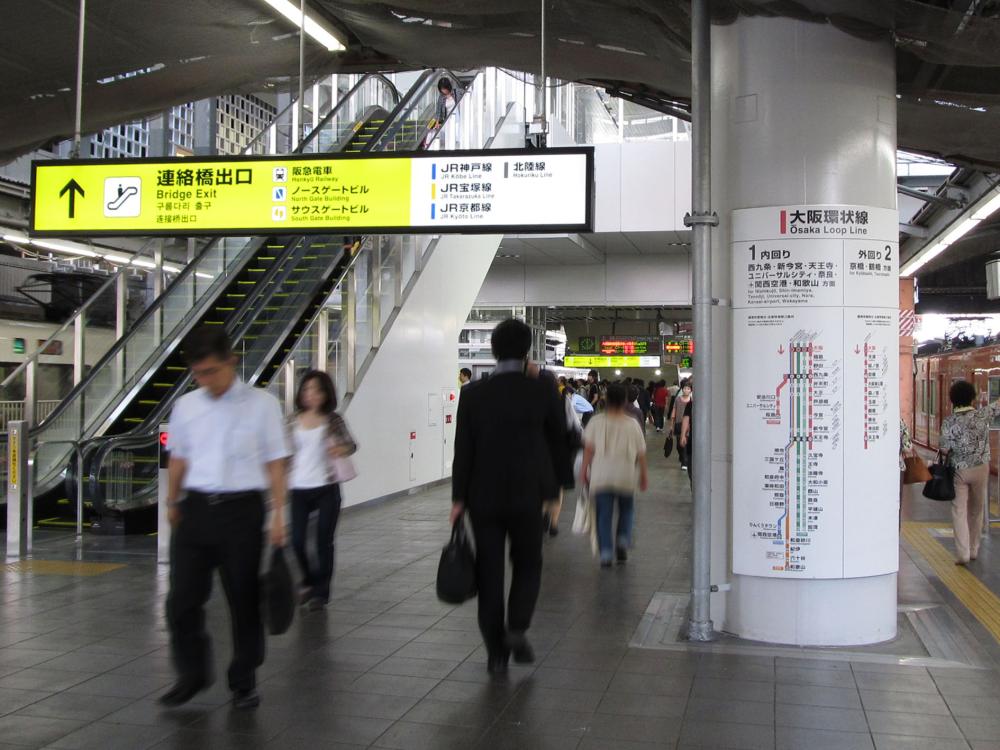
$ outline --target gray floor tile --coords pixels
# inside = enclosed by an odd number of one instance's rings
[[[49,692],[40,691],[18,690],[10,688],[0,688],[0,715],[13,713],[18,710],[51,696]]]
[[[608,692],[598,706],[597,712],[638,717],[675,718],[683,716],[687,705],[687,697],[663,696],[647,694],[615,693]]]
[[[10,688],[22,690],[33,690],[49,692],[57,692],[86,681],[90,677],[85,673],[50,669],[43,667],[32,667],[12,674],[0,679],[0,688]]]
[[[62,750],[143,750],[152,746],[169,736],[174,730],[169,727],[149,727],[101,722],[95,722],[65,736],[53,743],[50,747]]]
[[[499,717],[495,726],[511,730],[536,734],[550,734],[582,736],[588,731],[594,713],[557,709],[535,708],[526,707],[524,708],[508,708]]]
[[[370,672],[361,676],[349,686],[348,691],[423,698],[439,683],[439,679],[419,677],[407,677],[396,675],[375,674]]]
[[[35,747],[40,747],[54,742],[81,728],[84,724],[78,721],[45,717],[14,716],[9,715],[0,718],[0,735],[7,744]]]
[[[860,690],[863,705],[866,711],[880,711],[943,715],[947,716],[950,712],[943,698],[939,694],[910,693],[868,690]]]
[[[933,676],[937,688],[945,697],[956,696],[988,696],[1000,697],[1000,680],[991,672],[987,672],[981,678],[978,673],[960,672],[961,676]]]
[[[783,727],[776,727],[776,750],[803,750],[807,748],[811,750],[874,750],[872,738],[868,733],[855,733],[825,730]]]
[[[685,697],[691,693],[694,677],[654,674],[647,674],[624,672],[619,672],[614,675],[608,688],[608,692],[636,693],[654,695],[676,696]]]
[[[79,721],[94,721],[123,708],[133,702],[134,699],[63,692],[51,696],[20,709],[16,715],[56,718]]]
[[[964,739],[953,739],[931,738],[911,737],[899,735],[888,735],[876,734],[874,738],[876,750],[970,750],[970,746]]]
[[[390,656],[372,668],[370,672],[382,674],[443,679],[458,666],[461,662],[457,660],[425,659],[396,656]]]
[[[984,697],[978,696],[971,696],[951,697],[945,696],[945,701],[954,716],[986,717],[984,718],[1000,716],[1000,697],[988,696]]]
[[[685,722],[680,735],[680,746],[689,745],[700,747],[723,748],[735,750],[772,750],[775,746],[775,731],[773,726],[729,723]]]
[[[745,680],[698,676],[693,683],[692,697],[697,698],[750,701],[768,703],[774,703],[775,697],[775,684],[771,682],[757,682]]]
[[[809,685],[828,687],[850,688],[855,687],[854,674],[848,669],[843,670],[797,667],[786,666],[779,663],[776,668],[776,682],[786,684]]]
[[[480,683],[472,683],[447,679],[440,682],[427,696],[432,699],[460,703],[479,703],[492,706],[501,705],[506,705],[514,696],[519,686],[491,681]]]
[[[997,741],[1000,736],[1000,717],[992,717],[988,718],[976,717],[967,717],[959,716],[955,719],[967,740]]]
[[[302,717],[283,730],[279,737],[284,736],[309,739],[316,743],[317,747],[327,740],[334,740],[348,744],[369,745],[388,730],[394,724],[392,720],[363,717],[327,714],[311,716],[309,721]]]
[[[959,739],[963,736],[954,720],[949,716],[912,714],[913,713],[897,713],[874,711],[866,711],[867,716],[872,734],[888,734],[905,735],[926,738],[944,738]]]
[[[605,695],[602,691],[549,688],[528,681],[510,702],[509,709],[514,710],[529,708],[553,709],[583,712],[591,712],[595,711]]]
[[[857,671],[854,675],[858,688],[862,690],[871,690],[905,692],[937,694],[938,690],[934,682],[928,674],[894,674],[890,673]]]
[[[679,739],[682,722],[681,718],[657,718],[643,717],[640,721],[633,717],[611,714],[597,714],[591,719],[588,737],[609,741],[654,743],[660,747],[670,746]]]
[[[531,680],[537,684],[545,687],[587,690],[606,690],[613,676],[612,672],[606,671],[563,669],[544,667],[537,668]]]
[[[673,743],[666,745],[660,742],[644,742],[628,741],[620,739],[607,739],[587,736],[582,739],[576,750],[661,750],[665,747],[673,747]]]
[[[785,704],[776,704],[775,709],[776,725],[810,729],[819,729],[835,731],[860,732],[868,732],[868,723],[863,711],[859,709],[851,709]]]
[[[776,702],[797,705],[807,705],[843,708],[861,708],[862,704],[857,689],[853,688],[826,687],[820,686],[778,684],[776,690]]]
[[[372,693],[350,692],[331,692],[319,693],[316,707],[305,708],[295,711],[296,716],[302,715],[307,719],[319,711],[328,712],[335,715],[339,715],[394,720],[401,718],[421,700],[413,696],[398,696]]]
[[[507,727],[494,727],[485,734],[475,746],[478,750],[576,750],[581,744],[580,736],[562,735],[542,735],[532,734]]]
[[[471,705],[425,698],[419,702],[401,718],[405,722],[436,724],[451,726],[462,727],[484,731],[497,720],[502,710],[500,707],[494,707],[479,705]]]
[[[161,677],[147,677],[133,676],[123,680],[121,676],[107,674],[81,681],[69,688],[68,692],[75,693],[138,699],[163,691],[172,684],[172,681]],[[77,675],[81,673],[71,673]]]
[[[717,700],[693,698],[689,701],[684,717],[687,724],[694,723],[712,724],[721,722],[732,723],[762,725],[774,727],[774,705],[756,702],[729,700]]]
[[[798,668],[812,670],[851,671],[851,666],[849,662],[835,659],[827,659],[803,657],[790,657],[780,656],[775,659],[776,667]]]
[[[472,729],[465,727],[415,723],[400,721],[395,724],[376,740],[372,747],[393,748],[400,750],[465,750],[475,743],[483,733],[480,729]]]

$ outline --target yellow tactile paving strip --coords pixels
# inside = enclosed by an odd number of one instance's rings
[[[3,565],[2,571],[6,573],[30,573],[40,575],[56,575],[80,577],[90,577],[102,575],[127,566],[125,564],[117,563],[104,563],[73,561],[25,560]]]
[[[938,577],[972,614],[993,636],[996,641],[1000,643],[1000,598],[995,594],[971,572],[963,566],[955,565],[953,556],[931,533],[931,529],[946,529],[950,527],[938,523],[916,522],[904,522],[902,532],[904,538],[930,565]]]

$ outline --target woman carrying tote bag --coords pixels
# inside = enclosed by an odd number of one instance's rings
[[[942,422],[939,445],[940,451],[948,456],[954,469],[954,484],[955,496],[952,502],[952,515],[957,565],[964,565],[977,558],[981,539],[989,473],[990,450],[989,429],[991,423],[1000,413],[1000,400],[978,409],[972,408],[977,394],[974,385],[964,380],[958,380],[952,384],[948,394],[954,410]]]
[[[296,413],[289,426],[293,453],[290,480],[292,515],[292,545],[302,573],[300,602],[311,610],[321,609],[328,604],[334,564],[334,537],[341,506],[340,482],[354,478],[355,472],[349,456],[356,452],[357,446],[342,417],[336,412],[337,400],[334,384],[327,373],[314,370],[306,373],[299,386],[296,398]],[[307,553],[307,534],[310,514],[317,513],[316,564],[312,564]]]

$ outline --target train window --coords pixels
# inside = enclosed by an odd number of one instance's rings
[[[1000,399],[1000,377],[990,377],[988,386],[989,394],[989,403],[992,403]],[[991,425],[991,429],[1000,430],[1000,416],[995,417]]]
[[[938,384],[935,380],[930,383],[930,403],[929,414],[932,416],[936,416],[938,412]]]

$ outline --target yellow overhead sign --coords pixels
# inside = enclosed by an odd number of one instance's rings
[[[592,149],[561,149],[342,156],[303,156],[190,159],[42,161],[33,162],[31,232],[36,235],[175,235],[260,233],[371,232],[386,233],[408,231],[449,232],[504,231],[514,227],[544,231],[584,231],[591,227]]]
[[[563,363],[564,367],[591,368],[623,368],[658,367],[662,364],[659,356],[577,356],[571,355],[565,357]]]

